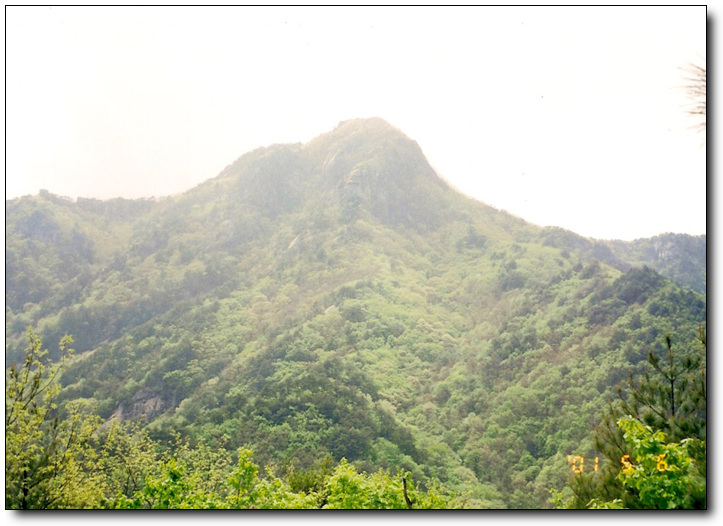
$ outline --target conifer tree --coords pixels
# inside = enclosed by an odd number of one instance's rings
[[[626,389],[619,387],[619,400],[609,405],[600,424],[595,430],[594,445],[605,459],[598,472],[573,477],[570,484],[574,497],[563,505],[573,508],[587,508],[597,502],[616,502],[625,508],[644,508],[650,505],[650,500],[642,499],[638,487],[624,483],[625,477],[619,476],[625,467],[625,460],[635,453],[619,423],[623,421],[634,421],[660,436],[664,436],[667,444],[691,443],[687,450],[694,462],[697,477],[705,481],[706,469],[706,430],[707,416],[705,351],[707,345],[705,331],[701,325],[698,337],[699,344],[698,351],[694,356],[675,352],[669,333],[665,335],[666,349],[662,357],[651,350],[648,355],[648,368],[639,379],[630,372]],[[700,508],[706,507],[705,483],[699,491],[687,502],[691,507]]]

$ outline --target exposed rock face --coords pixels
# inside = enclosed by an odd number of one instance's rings
[[[171,406],[171,405],[163,401],[161,397],[147,389],[140,389],[133,397],[130,404],[120,404],[113,413],[109,420],[115,419],[120,421],[145,419],[149,420],[160,414]]]

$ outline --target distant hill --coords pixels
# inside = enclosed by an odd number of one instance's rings
[[[632,241],[610,240],[597,240],[583,237],[564,229],[556,227],[543,228],[542,241],[546,245],[575,250],[583,256],[603,261],[621,270],[625,271],[633,267],[650,266],[661,274],[682,287],[692,289],[705,295],[706,289],[705,279],[707,256],[707,248],[706,235],[694,236],[683,234],[666,233],[650,238],[639,239]]]
[[[650,266],[674,282],[686,288],[705,294],[706,290],[706,278],[707,246],[706,235],[696,236],[681,234],[666,233],[651,238],[639,239],[631,242],[609,241],[608,244],[617,256],[633,265],[645,264]]]
[[[305,144],[276,145],[255,150],[234,161],[217,176],[181,195],[155,200],[70,200],[47,193],[6,201],[6,366],[23,355],[25,327],[35,326],[51,350],[65,333],[74,335],[76,355],[62,378],[64,401],[82,398],[93,403],[102,417],[141,421],[158,439],[170,439],[175,431],[194,439],[206,438],[230,448],[252,445],[257,459],[284,469],[309,466],[328,453],[337,460],[344,457],[366,470],[403,467],[424,483],[437,478],[483,507],[537,508],[549,506],[549,489],[564,487],[568,475],[567,454],[592,455],[592,432],[602,409],[630,368],[640,370],[650,348],[662,348],[666,331],[682,353],[693,349],[698,324],[706,321],[705,238],[668,234],[629,243],[591,240],[562,229],[539,227],[457,193],[438,177],[415,142],[381,119],[351,120]]]

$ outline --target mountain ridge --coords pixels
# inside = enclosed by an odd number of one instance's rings
[[[587,239],[566,230],[539,227],[459,194],[434,173],[416,144],[382,120],[349,121],[305,144],[277,145],[244,154],[215,177],[178,196],[158,200],[71,201],[48,194],[6,202],[6,365],[23,354],[25,327],[35,326],[49,347],[67,333],[74,335],[76,354],[63,375],[62,401],[86,399],[104,419],[128,419],[144,423],[156,438],[171,441],[174,433],[234,448],[250,444],[262,462],[302,469],[327,454],[352,460],[366,470],[406,468],[420,481],[442,480],[458,491],[469,491],[479,507],[541,507],[547,502],[548,486],[562,487],[566,478],[565,454],[591,447],[591,421],[630,368],[640,368],[649,348],[660,349],[665,331],[676,335],[675,345],[691,351],[690,337],[705,318],[705,296],[676,285],[641,263],[652,254],[644,246],[616,245]],[[698,272],[702,250],[692,251],[691,261],[679,259],[702,240],[674,236],[661,245],[665,270]]]
[[[21,233],[31,238],[37,234],[62,237],[64,245],[57,247],[64,260],[54,266],[71,278],[79,256],[90,261],[95,257],[111,258],[117,264],[131,255],[142,257],[167,245],[169,237],[185,229],[201,228],[208,232],[200,250],[222,249],[233,255],[236,247],[269,236],[268,223],[280,214],[314,212],[317,224],[336,216],[351,230],[355,221],[366,213],[392,227],[400,226],[421,232],[430,231],[451,220],[467,221],[469,216],[484,210],[487,220],[470,228],[470,234],[480,240],[498,235],[496,224],[504,223],[505,228],[513,228],[513,238],[526,239],[539,237],[543,245],[568,251],[577,250],[584,260],[598,259],[622,271],[647,264],[684,286],[705,293],[705,236],[667,235],[630,242],[593,240],[558,227],[538,227],[466,196],[450,187],[431,169],[417,144],[380,118],[348,120],[305,144],[291,144],[262,147],[241,156],[215,177],[174,198],[105,201],[81,198],[75,201],[41,191],[38,198],[57,205],[66,213],[75,208],[104,216],[101,222],[89,218],[96,230],[99,224],[111,229],[108,233],[97,232],[97,238],[106,241],[91,248],[91,242],[74,228],[62,230],[39,209],[15,224]],[[412,184],[397,188],[393,183],[398,173],[411,179],[409,166],[422,168],[422,178],[432,182],[432,191],[420,199],[419,192],[408,194]],[[12,249],[6,256],[11,293],[6,294],[6,301],[16,310],[26,301],[14,297],[13,276],[17,264]],[[667,262],[655,256],[661,251],[645,247],[664,239],[668,243],[667,250],[680,256],[696,254],[678,262]],[[400,142],[411,161],[383,164],[386,159],[400,157],[396,147]],[[135,239],[126,249],[110,249],[111,240]],[[16,205],[34,198],[6,201],[6,216]],[[63,223],[84,221],[76,216],[59,221]],[[298,233],[287,242],[303,240],[303,235]],[[182,226],[186,220],[197,219],[191,226]],[[429,188],[414,184],[419,189],[424,193]],[[386,179],[392,186],[385,186],[379,179]],[[110,226],[117,220],[123,228]],[[26,282],[26,290],[36,287]],[[289,174],[287,166],[296,166]]]

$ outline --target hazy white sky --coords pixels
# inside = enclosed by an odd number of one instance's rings
[[[667,232],[706,233],[706,135],[695,130],[696,120],[685,113],[688,100],[682,66],[706,60],[706,7],[358,8],[244,8],[10,7],[6,9],[6,198],[37,193],[42,187],[60,195],[104,198],[158,196],[180,193],[217,174],[240,155],[255,148],[281,142],[305,142],[350,118],[380,116],[418,142],[439,174],[466,193],[537,224],[561,226],[591,237],[631,239]]]

